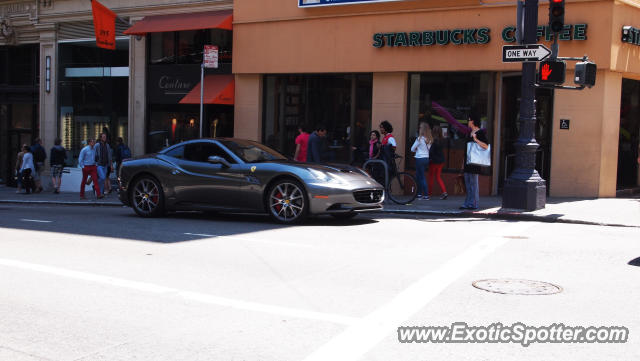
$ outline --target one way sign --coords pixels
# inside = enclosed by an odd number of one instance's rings
[[[551,52],[548,48],[541,44],[531,44],[527,45],[503,45],[503,51],[502,62],[537,62],[543,60],[549,56]]]

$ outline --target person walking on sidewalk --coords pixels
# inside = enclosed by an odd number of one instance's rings
[[[97,175],[96,164],[95,143],[95,139],[88,139],[87,144],[81,151],[79,156],[78,163],[79,166],[82,170],[82,178],[80,190],[80,198],[85,200],[85,186],[87,181],[87,177],[90,175],[91,177],[94,189],[98,198],[103,198],[100,192],[100,188],[95,180],[98,179]]]
[[[416,181],[417,179],[417,199],[429,200],[427,182],[426,184],[425,173],[429,165],[429,150],[433,141],[430,126],[425,122],[420,122],[419,126],[418,135],[411,148],[411,151],[415,153]]]
[[[328,153],[327,150],[328,147],[326,138],[327,134],[327,130],[325,124],[318,124],[315,131],[311,133],[308,139],[307,146],[307,150],[306,161],[310,163],[321,163],[326,161]]]
[[[99,186],[103,194],[107,194],[110,190],[110,186],[106,189],[106,182],[110,182],[110,179],[107,178],[108,174],[108,170],[112,163],[112,152],[110,147],[107,141],[107,133],[102,133],[101,136],[100,142],[94,147],[95,151],[97,169]]]
[[[445,161],[445,157],[443,149],[443,143],[442,130],[439,126],[435,126],[432,130],[433,142],[430,148],[429,158],[428,179],[429,196],[433,191],[434,176],[437,180],[442,192],[440,199],[446,199],[448,195],[445,185],[441,177],[442,169]]]
[[[116,147],[114,152],[114,156],[116,164],[116,175],[118,174],[123,160],[131,158],[132,155],[130,149],[124,142],[123,137],[118,137],[116,141]]]
[[[40,193],[43,189],[41,179],[42,174],[44,169],[44,165],[46,158],[46,151],[42,146],[42,142],[40,138],[36,138],[34,143],[31,148],[31,152],[33,156],[35,168],[35,173],[34,171],[33,176],[35,183],[36,189],[33,193]]]
[[[307,153],[308,143],[310,135],[307,131],[307,126],[304,124],[300,124],[298,128],[299,135],[295,139],[296,148],[294,155],[294,160],[298,162],[307,162]]]
[[[468,155],[465,151],[464,176],[466,191],[466,198],[464,204],[459,209],[476,210],[479,206],[479,198],[478,177],[481,172],[481,167],[477,165],[467,164],[467,159]],[[479,116],[474,114],[469,116],[468,121],[468,125],[471,130],[467,138],[467,143],[474,142],[484,149],[488,149],[489,143],[485,130],[479,128],[480,120]]]
[[[65,148],[61,146],[61,138],[56,138],[54,142],[55,146],[51,148],[50,153],[50,161],[51,173],[52,181],[54,189],[54,193],[58,194],[61,186],[62,173],[64,166],[66,158],[66,152]]]
[[[34,185],[33,174],[35,174],[36,170],[33,160],[34,159],[29,146],[24,145],[23,150],[24,154],[23,154],[21,167],[20,172],[22,179],[22,184],[25,190],[26,194],[31,194],[32,190],[35,194],[36,189]]]
[[[397,143],[392,133],[393,131],[393,127],[389,121],[383,120],[378,127],[382,137],[381,142],[381,151],[380,153],[381,159],[387,163],[389,175],[389,177],[393,176],[396,172],[395,153]]]
[[[26,152],[24,147],[28,147],[27,144],[23,144],[20,148],[18,153],[17,155],[15,169],[16,173],[16,177],[17,189],[16,193],[21,193],[22,189],[22,178],[21,169],[23,161],[23,157]]]

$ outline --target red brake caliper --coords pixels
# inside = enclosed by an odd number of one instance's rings
[[[152,197],[152,201],[156,204],[158,204],[159,194],[158,190],[156,188],[156,194]]]
[[[276,206],[275,204],[275,208],[277,212],[281,212],[280,211],[282,207],[282,205],[281,204],[277,204]],[[280,199],[282,199],[282,195],[279,191],[275,196],[275,198]]]

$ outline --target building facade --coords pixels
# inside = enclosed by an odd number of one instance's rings
[[[500,193],[503,182],[513,168],[515,158],[513,144],[517,137],[521,65],[502,62],[502,45],[515,44],[516,6],[494,1],[370,1],[338,6],[334,2],[274,0],[267,3],[257,0],[247,0],[234,4],[234,72],[236,79],[236,135],[263,141],[287,154],[291,153],[294,132],[298,123],[326,123],[335,160],[347,161],[354,158],[349,149],[359,147],[383,119],[393,123],[399,153],[405,157],[404,167],[413,168],[410,148],[420,121],[442,127],[446,140],[446,174],[451,186],[462,168],[464,141],[442,114],[442,108],[462,124],[469,113],[477,113],[492,142],[494,164],[481,178],[482,194]],[[537,166],[552,196],[615,196],[617,189],[638,186],[637,151],[638,147],[640,58],[637,42],[622,40],[624,26],[639,27],[640,1],[585,1],[575,0],[566,3],[565,27],[559,36],[560,56],[581,57],[586,54],[598,65],[596,86],[581,91],[538,89],[536,93],[538,122],[536,136],[539,143]],[[551,35],[547,29],[548,3],[540,3],[538,41],[550,47]],[[567,84],[572,85],[574,61],[567,63]]]
[[[446,142],[445,178],[453,194],[464,156],[464,141],[448,119],[464,124],[469,113],[478,114],[492,144],[493,164],[481,177],[482,194],[499,194],[515,162],[513,143],[517,137],[521,65],[502,62],[502,45],[516,44],[516,6],[497,1],[453,0],[370,1],[338,6],[335,1],[299,0],[138,1],[102,0],[103,4],[116,13],[116,51],[96,48],[90,2],[77,0],[2,2],[0,11],[0,178],[8,184],[19,146],[41,136],[47,151],[59,136],[73,160],[86,140],[107,129],[112,139],[122,137],[136,156],[182,140],[202,136],[234,136],[261,141],[291,156],[298,125],[328,127],[331,159],[356,163],[371,131],[383,120],[391,121],[405,169],[414,168],[410,148],[420,121],[441,128]],[[536,89],[538,158],[537,167],[551,196],[615,196],[617,190],[638,187],[640,178],[637,162],[640,125],[640,23],[640,0],[569,0],[566,5],[565,28],[560,34],[560,56],[580,57],[586,54],[598,65],[596,86],[581,91]],[[218,46],[219,68],[204,70],[204,104],[200,126],[199,93],[203,45]],[[546,27],[548,3],[539,6],[538,41],[550,47],[551,35]],[[567,84],[572,85],[574,62],[567,61]]]
[[[232,1],[128,1],[106,0],[100,2],[116,13],[116,50],[106,50],[96,46],[90,1],[70,0],[45,0],[41,1],[7,1],[0,4],[0,155],[0,180],[12,186],[16,156],[21,144],[30,144],[39,136],[48,152],[58,136],[68,151],[67,163],[71,166],[77,165],[77,156],[88,138],[96,138],[105,130],[113,143],[120,137],[136,155],[157,150],[170,143],[199,136],[199,99],[194,101],[193,93],[200,83],[200,67],[204,44],[216,44],[219,49],[219,68],[206,70],[206,99],[203,113],[207,121],[204,136],[216,135],[233,136],[233,78],[231,74],[232,24]]]

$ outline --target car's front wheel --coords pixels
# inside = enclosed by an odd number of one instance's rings
[[[143,217],[157,217],[164,214],[164,195],[160,183],[154,178],[150,176],[143,176],[135,180],[131,192],[131,203],[134,210],[137,214]]]
[[[283,179],[273,184],[268,193],[268,198],[267,203],[270,216],[277,222],[282,223],[293,223],[302,221],[307,215],[309,207],[303,186],[297,181],[290,179]]]

